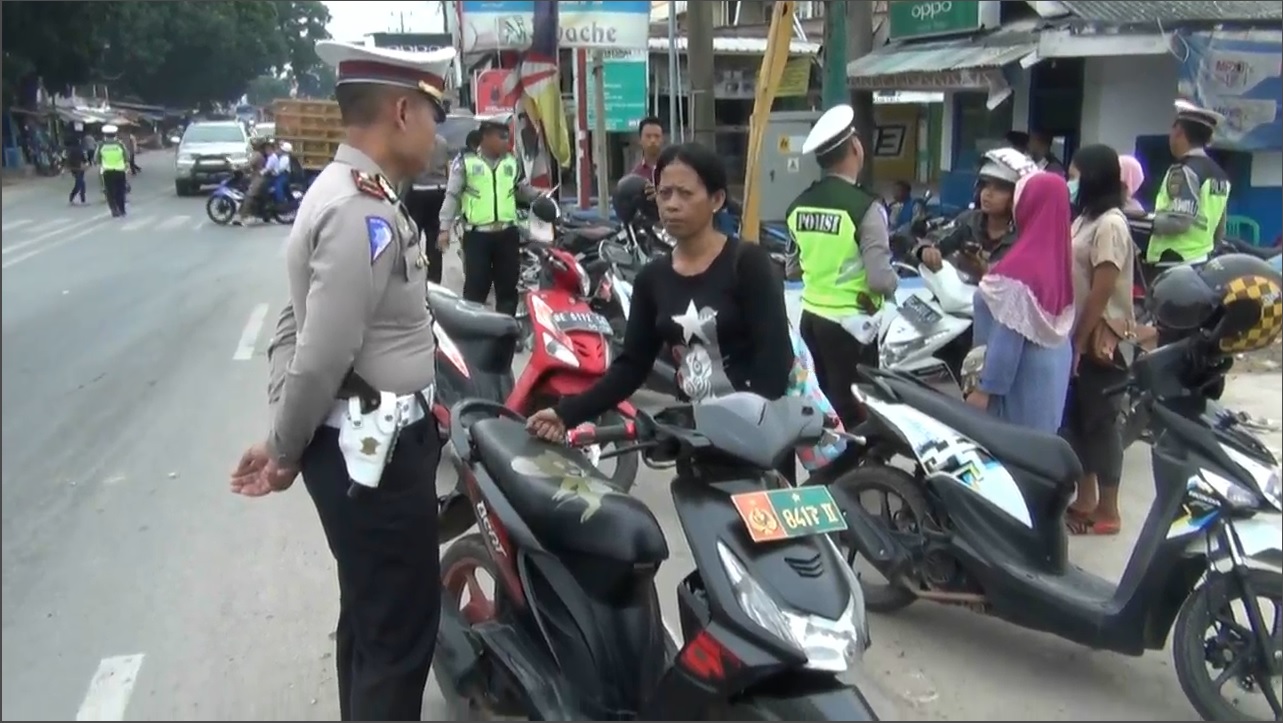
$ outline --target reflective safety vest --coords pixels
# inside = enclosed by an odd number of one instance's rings
[[[1171,214],[1193,218],[1188,230],[1174,235],[1153,234],[1148,245],[1146,259],[1150,264],[1159,263],[1164,252],[1172,251],[1183,260],[1191,261],[1209,256],[1215,248],[1217,230],[1226,213],[1231,186],[1226,173],[1208,156],[1201,154],[1191,154],[1180,160],[1169,169],[1156,197],[1155,214]]]
[[[499,223],[515,224],[517,220],[516,192],[519,170],[518,159],[510,154],[505,156],[493,167],[479,154],[471,153],[464,156],[465,185],[463,195],[462,212],[467,223],[472,226],[485,226]]]
[[[788,227],[797,246],[802,273],[803,288],[801,300],[802,309],[827,319],[835,321],[862,312],[857,298],[863,293],[879,308],[883,297],[870,291],[859,247],[858,225],[875,200],[872,195],[840,178],[827,177],[813,184],[796,199],[787,216]]]
[[[99,149],[102,170],[107,171],[122,171],[126,170],[127,164],[127,157],[126,150],[123,145],[115,141],[106,141]]]

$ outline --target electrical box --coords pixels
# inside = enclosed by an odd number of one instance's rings
[[[802,146],[811,129],[822,113],[817,111],[777,111],[770,114],[758,166],[759,201],[760,215],[763,222],[781,222],[785,220],[789,207],[799,194],[822,176],[814,154],[806,155],[802,154]]]

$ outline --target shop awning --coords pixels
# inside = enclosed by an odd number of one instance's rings
[[[889,45],[848,64],[848,78],[853,87],[872,90],[905,90],[928,91],[957,90],[989,90],[1003,67],[1018,62],[1037,51],[1037,42],[987,46],[972,40]]]

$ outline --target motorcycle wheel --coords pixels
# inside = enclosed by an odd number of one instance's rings
[[[215,195],[208,198],[206,205],[206,212],[211,221],[219,225],[227,225],[234,219],[237,209],[235,202],[225,196]]]
[[[294,223],[297,215],[297,205],[286,209],[273,209],[273,216],[276,222],[286,225],[290,225]]]
[[[1237,620],[1231,604],[1242,599],[1234,573],[1226,574],[1213,573],[1202,586],[1193,591],[1182,606],[1175,623],[1172,644],[1174,666],[1181,688],[1194,708],[1204,721],[1234,721],[1279,720],[1276,713],[1261,717],[1245,712],[1223,695],[1224,685],[1218,687],[1211,676],[1221,677],[1231,666],[1243,664],[1240,658],[1248,654],[1249,641],[1243,639],[1243,634],[1253,634],[1250,622]],[[1266,627],[1272,627],[1278,611],[1283,604],[1283,574],[1277,571],[1258,568],[1241,569],[1258,598],[1272,602],[1275,613],[1271,614],[1265,605],[1261,611]],[[1234,692],[1261,694],[1245,686],[1274,685],[1277,675],[1263,681],[1253,674],[1234,677],[1224,683],[1237,686]],[[1279,656],[1279,640],[1264,641],[1265,655]],[[1276,628],[1266,633],[1276,636],[1280,633]],[[1214,672],[1206,670],[1209,663],[1215,666]],[[1276,686],[1274,696],[1281,695]]]
[[[866,509],[890,529],[911,534],[919,534],[920,527],[929,515],[927,502],[914,478],[902,470],[886,466],[861,466],[837,478],[831,486],[841,494],[840,498],[860,505],[862,493],[875,492],[882,495],[885,515]],[[878,613],[891,613],[908,606],[919,597],[901,583],[889,580],[884,584],[872,584],[856,571],[868,609]],[[853,568],[858,554],[849,533],[841,533],[835,542],[839,542]],[[891,496],[898,497],[901,502],[900,509],[893,513],[888,509]]]
[[[458,539],[447,548],[440,562],[443,604],[458,605],[462,616],[471,626],[499,619],[501,599],[501,573],[481,533],[473,533]],[[493,720],[497,714],[510,707],[490,696],[448,696],[446,701],[451,711],[451,720]],[[480,600],[473,597],[484,593],[484,589],[475,576],[481,571],[493,581],[495,591],[490,600]],[[466,590],[469,599],[465,604],[463,598]]]

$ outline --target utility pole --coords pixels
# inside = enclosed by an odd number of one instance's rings
[[[713,9],[716,3],[706,0],[696,2],[688,2],[686,6],[688,23],[687,62],[691,91],[690,116],[694,140],[715,149],[715,129],[716,125],[715,100],[714,45]]]
[[[680,129],[679,100],[681,93],[680,75],[679,71],[680,59],[677,42],[679,35],[677,25],[677,6],[675,0],[669,0],[667,24],[669,49],[667,57],[668,63],[669,113],[669,132],[670,138],[684,142],[684,134]]]
[[[872,52],[874,42],[873,13],[875,2],[871,0],[857,0],[845,4],[849,7],[846,30],[847,48],[850,60],[856,60]],[[872,181],[873,163],[877,129],[875,120],[873,93],[867,90],[856,90],[851,95],[851,103],[855,113],[855,124],[865,149],[864,170],[861,179],[862,183],[868,184]],[[830,3],[826,11],[832,8],[835,3]],[[846,64],[842,65],[844,77]]]
[[[827,109],[850,101],[848,79],[846,70],[848,63],[847,41],[848,3],[843,0],[829,0],[824,7],[823,37],[822,42],[824,57],[824,74],[822,80],[822,97],[824,108]],[[857,0],[855,4],[866,4]]]

